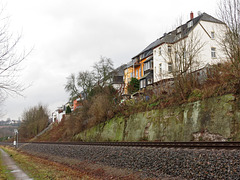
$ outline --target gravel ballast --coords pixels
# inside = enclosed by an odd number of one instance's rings
[[[77,159],[81,161],[87,161],[119,168],[125,168],[133,170],[137,172],[141,172],[144,177],[157,178],[162,177],[163,174],[169,175],[174,177],[178,177],[190,179],[239,179],[240,175],[240,150],[215,150],[197,149],[153,148],[125,147],[94,146],[84,145],[38,144],[26,144],[21,146],[20,145],[20,150],[33,154],[42,155],[47,157],[52,156],[63,158]]]

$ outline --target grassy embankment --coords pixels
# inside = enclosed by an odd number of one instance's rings
[[[21,152],[15,150],[15,149],[8,147],[2,147],[14,160],[22,170],[28,174],[31,178],[42,180],[43,179],[52,179],[50,180],[57,179],[93,179],[88,176],[82,172],[79,172],[73,169],[70,168],[72,167],[65,166],[59,163],[49,161],[45,159],[40,158]],[[8,172],[5,167],[1,165],[1,159],[0,162],[0,179],[11,179]]]

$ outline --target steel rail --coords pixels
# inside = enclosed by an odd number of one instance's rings
[[[40,144],[49,144],[76,145],[85,145],[104,146],[118,146],[137,147],[146,147],[165,148],[163,147],[170,148],[199,148],[224,149],[240,149],[240,142],[29,142],[27,143]]]

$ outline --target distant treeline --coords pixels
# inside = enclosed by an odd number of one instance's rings
[[[22,121],[16,120],[11,120],[3,121],[4,120],[0,121],[0,126],[20,126],[21,122]]]

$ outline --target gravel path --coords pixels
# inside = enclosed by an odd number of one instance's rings
[[[141,172],[143,178],[160,178],[163,174],[181,178],[192,179],[239,179],[240,175],[240,150],[204,150],[206,149],[198,150],[194,149],[154,148],[124,147],[91,146],[83,145],[56,145],[43,144],[39,145],[35,144],[30,144],[19,147],[21,150],[26,151],[32,154],[40,154],[44,156],[56,156],[64,158],[70,158],[77,159],[84,162],[86,160],[92,162],[119,168],[126,168],[131,169],[137,172]]]
[[[9,171],[10,169],[10,171],[16,179],[17,180],[32,180],[31,178],[18,167],[10,156],[4,151],[0,148],[1,153],[4,165],[6,166]]]

